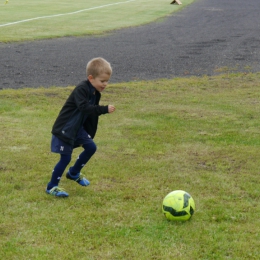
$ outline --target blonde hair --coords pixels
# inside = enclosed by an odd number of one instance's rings
[[[100,75],[103,74],[111,75],[112,73],[112,68],[109,62],[104,59],[100,57],[96,57],[98,58],[94,58],[87,63],[86,70],[87,77],[90,75],[92,75],[94,79],[95,78]]]

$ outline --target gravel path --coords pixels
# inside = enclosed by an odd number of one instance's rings
[[[260,0],[197,0],[191,5],[159,22],[155,22],[148,25],[116,31],[109,35],[98,37],[83,37],[77,38],[71,37],[22,43],[0,44],[0,88],[12,88],[48,86],[61,86],[74,85],[85,78],[85,68],[87,61],[96,56],[101,56],[111,61],[114,72],[110,82],[119,82],[137,80],[147,80],[159,78],[170,78],[178,76],[203,75],[214,75],[219,72],[219,68],[234,68],[238,71],[249,70],[255,72],[260,72]]]

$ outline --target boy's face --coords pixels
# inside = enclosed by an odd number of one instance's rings
[[[110,78],[110,75],[106,74],[102,74],[94,78],[92,75],[90,75],[87,77],[90,82],[97,91],[102,92],[106,87]]]

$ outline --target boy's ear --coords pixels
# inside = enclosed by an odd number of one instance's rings
[[[91,75],[90,75],[86,78],[89,80],[91,80],[95,78]]]

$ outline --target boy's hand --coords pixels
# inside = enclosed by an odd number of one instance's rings
[[[112,105],[108,105],[108,112],[111,113],[115,111],[115,107]]]

